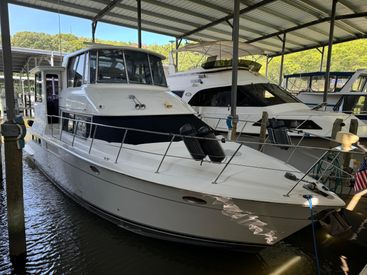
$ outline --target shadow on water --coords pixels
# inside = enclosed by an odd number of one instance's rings
[[[0,189],[0,274],[17,273],[54,273],[99,274],[103,273],[114,274],[182,274],[316,274],[311,227],[307,227],[283,241],[256,254],[249,254],[217,249],[178,244],[147,238],[124,230],[102,219],[79,206],[63,194],[38,171],[24,164],[24,190],[27,248],[27,258],[24,268],[14,268],[8,256],[8,246],[6,222],[6,203],[4,191]],[[348,218],[354,226],[353,230],[358,233],[349,238],[334,238],[327,235],[321,228],[317,228],[317,241],[322,274],[343,274],[343,269],[349,268],[349,274],[358,274],[367,262],[367,257],[363,256],[367,248],[366,215],[358,213],[348,213]],[[363,213],[367,213],[366,206]]]

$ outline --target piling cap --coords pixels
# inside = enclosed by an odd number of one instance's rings
[[[351,145],[357,142],[358,142],[359,138],[358,136],[349,132],[348,132],[341,131],[337,132],[335,140],[339,143],[341,144],[341,150],[347,152],[353,149]]]

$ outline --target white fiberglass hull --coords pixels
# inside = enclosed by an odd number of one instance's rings
[[[158,184],[125,175],[99,166],[66,150],[62,147],[50,142],[39,144],[31,141],[29,145],[31,149],[33,158],[44,173],[65,191],[83,205],[125,228],[143,234],[168,239],[212,245],[239,247],[255,247],[273,244],[299,230],[309,223],[309,209],[300,205],[273,203],[235,199],[210,195]],[[318,211],[324,210],[320,207]]]

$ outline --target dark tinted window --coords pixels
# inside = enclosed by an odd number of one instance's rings
[[[176,91],[170,91],[175,94],[181,98],[182,98],[184,91],[185,90],[178,90],[180,91],[174,90]]]
[[[237,95],[237,106],[249,106],[254,107],[275,105],[285,103],[291,103],[300,102],[299,100],[275,84],[262,83],[260,84],[254,84],[238,86]],[[190,105],[197,106],[215,106],[219,107],[228,106],[231,104],[231,86],[227,86],[223,87],[217,87],[203,90],[195,94],[189,102]]]
[[[122,50],[108,49],[104,50],[98,50],[98,82],[107,83],[127,83],[126,73],[123,52]],[[91,75],[93,73],[91,68]]]
[[[83,84],[83,80],[85,61],[85,54],[82,54],[77,57],[75,68],[74,83],[74,87],[79,87]]]
[[[97,52],[95,50],[91,50],[89,54],[89,58],[90,76],[90,83],[95,83],[96,77],[96,62],[97,56],[96,58]]]
[[[71,57],[68,62],[67,71],[67,87],[73,87],[74,85],[75,68],[76,66],[76,57]]]
[[[149,65],[148,58],[148,54],[143,52],[133,51],[125,51],[125,57],[127,65],[127,69],[128,73],[129,83],[150,84],[152,84],[152,77]]]
[[[165,86],[167,86],[166,80],[162,63],[160,58],[156,56],[152,55],[149,55],[149,58],[152,72],[153,76],[154,85]]]

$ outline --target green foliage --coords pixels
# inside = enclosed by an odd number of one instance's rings
[[[49,34],[32,32],[18,32],[12,38],[12,45],[20,47],[60,51],[60,45],[62,52],[71,52],[86,47],[85,42],[91,42],[91,39],[84,37],[80,37],[70,34],[53,35]],[[354,71],[360,68],[367,68],[367,39],[360,39],[353,41],[334,45],[333,50],[331,71]],[[283,74],[319,71],[320,67],[321,53],[315,49],[286,55],[285,54]],[[179,53],[179,70],[185,70],[199,65],[204,59],[202,55],[193,53]],[[279,78],[280,57],[276,57],[269,63],[268,74],[268,78],[273,81],[277,82]],[[161,45],[154,44],[150,45],[144,45],[143,47],[166,56],[165,64],[168,64],[168,55],[173,46],[172,44]],[[128,46],[137,47],[136,43],[104,40],[97,39],[96,42],[106,44],[120,46]],[[266,58],[262,56],[260,57],[254,57],[255,60],[263,65],[260,72],[265,75],[265,70]],[[325,49],[323,69],[326,67],[327,46]]]

